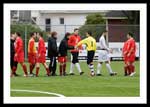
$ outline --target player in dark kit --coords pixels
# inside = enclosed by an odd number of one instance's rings
[[[14,45],[15,41],[14,34],[11,34],[10,48],[12,49],[10,49],[11,55],[11,59],[10,57],[11,63],[10,61],[11,68],[12,74],[11,72],[11,77],[14,76],[18,76],[20,75],[16,74],[17,66],[18,62],[14,61],[15,49]]]
[[[59,46],[59,52],[58,57],[58,61],[60,64],[59,68],[60,70],[60,76],[64,75],[65,77],[66,73],[66,69],[67,55],[67,50],[72,49],[74,49],[74,46],[68,46],[68,42],[70,34],[71,33],[66,33],[64,38],[61,42]]]
[[[56,43],[57,37],[57,32],[52,32],[51,35],[52,36],[48,38],[48,56],[50,59],[49,69],[52,74],[50,75],[55,76],[56,74],[56,69],[57,65],[56,58],[58,55],[57,42]]]

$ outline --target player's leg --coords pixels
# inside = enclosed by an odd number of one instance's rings
[[[18,62],[14,61],[13,57],[11,60],[11,69],[12,73],[11,71],[11,77],[14,76],[20,76],[16,73],[17,67]]]
[[[81,76],[83,73],[81,70],[81,69],[78,58],[79,52],[76,52],[75,54],[74,61],[75,59],[75,64],[79,73],[80,73]]]
[[[96,52],[92,51],[88,51],[87,56],[87,63],[91,73],[91,76],[94,76],[95,75],[94,71],[94,67],[93,63],[94,53]]]
[[[129,75],[128,71],[129,73],[127,61],[125,59],[124,62],[124,76],[128,76]]]
[[[40,67],[40,63],[38,61],[36,64],[36,77],[38,77]]]
[[[43,63],[42,63],[47,73],[47,76],[50,76],[50,72],[48,66],[44,60]]]
[[[117,73],[112,71],[112,69],[110,65],[110,61],[105,61],[106,67],[108,71],[111,76],[118,74]]]
[[[60,74],[60,76],[62,76],[63,70],[63,62],[60,62],[59,68]]]
[[[130,76],[132,76],[136,73],[135,70],[134,62],[130,62],[129,64],[129,68],[131,73]]]
[[[76,62],[75,59],[75,53],[73,52],[71,53],[72,57],[72,61],[70,65],[70,75],[74,75],[73,70],[74,70],[75,62]]]
[[[54,61],[53,70],[53,74],[51,74],[55,76],[56,74],[56,70],[57,66],[56,57],[54,55]]]
[[[101,76],[101,71],[102,63],[104,62],[98,62],[97,67],[97,76]]]
[[[22,67],[24,72],[24,76],[26,77],[28,75],[27,70],[27,68],[25,64],[23,63],[25,62],[20,62],[20,63]]]
[[[65,77],[66,73],[66,62],[64,62],[63,65],[63,74]]]

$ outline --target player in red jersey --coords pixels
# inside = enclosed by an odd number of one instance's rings
[[[125,73],[128,69],[128,74],[126,74],[132,76],[136,73],[135,70],[134,62],[135,60],[136,46],[135,40],[133,38],[133,34],[132,33],[128,33],[127,36],[128,40],[127,40],[125,45],[127,46],[123,47],[126,49],[123,49],[124,53],[123,51],[124,59],[126,64],[124,65],[126,65],[125,69]]]
[[[42,33],[37,33],[37,38],[39,39],[38,46],[38,52],[37,57],[36,70],[36,77],[38,77],[38,76],[40,65],[41,62],[45,68],[47,72],[47,76],[50,76],[50,72],[46,63],[45,59],[46,49],[44,39],[41,37],[43,37]]]
[[[30,70],[30,75],[33,76],[34,75],[33,72],[32,72],[35,66],[36,62],[36,53],[37,55],[35,44],[36,33],[31,33],[30,35],[30,39],[28,43],[28,60],[29,64],[30,68],[29,66]]]
[[[73,56],[72,61],[70,68],[70,75],[74,75],[73,71],[75,64],[81,76],[84,72],[81,71],[80,65],[78,60],[79,50],[78,49],[74,49],[70,51],[72,55]],[[74,34],[73,34],[69,37],[68,44],[70,46],[71,46],[75,47],[81,39],[79,35],[78,34],[78,30],[76,27],[74,30]],[[81,46],[78,48],[81,49]]]
[[[24,47],[23,49],[24,45],[23,47],[23,41],[21,37],[19,36],[21,36],[17,31],[15,34],[15,40],[16,38],[15,45],[15,53],[14,60],[21,64],[22,67],[24,72],[24,76],[27,77],[27,68],[25,64],[24,63]]]

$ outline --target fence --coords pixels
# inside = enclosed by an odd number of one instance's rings
[[[139,42],[140,32],[140,26],[138,25],[131,25],[123,24],[117,25],[117,24],[99,25],[40,25],[22,24],[15,24],[11,25],[11,32],[20,32],[22,37],[24,41],[25,55],[25,59],[27,59],[27,46],[30,36],[29,36],[31,32],[43,32],[43,37],[45,41],[46,42],[47,42],[48,36],[48,32],[56,31],[58,35],[56,36],[58,37],[57,42],[59,43],[63,38],[66,32],[74,33],[73,32],[74,28],[79,28],[79,33],[81,37],[81,38],[85,38],[85,32],[87,31],[91,31],[93,35],[97,42],[98,42],[99,39],[103,31],[106,29],[108,30],[108,36],[107,41],[108,39],[109,43],[111,42],[124,42],[126,39],[126,35],[128,32],[132,32],[136,41]]]

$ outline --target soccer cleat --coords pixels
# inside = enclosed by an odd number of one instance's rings
[[[102,74],[96,74],[96,76],[102,76]]]
[[[52,73],[52,76],[57,76],[57,74],[56,73]]]
[[[24,74],[24,77],[28,77],[28,75]]]
[[[111,73],[110,76],[113,76],[118,74],[115,72]]]
[[[132,72],[129,76],[131,76],[131,77],[135,75],[136,72]]]
[[[34,77],[36,75],[34,73],[30,73],[29,75],[30,77]]]
[[[15,73],[14,76],[17,76],[15,77],[19,76],[21,76]]]
[[[70,73],[70,75],[76,75],[74,73]]]
[[[85,72],[80,72],[80,76],[81,75]]]

